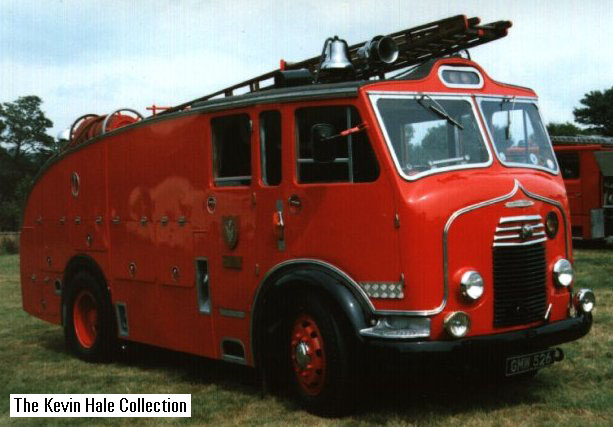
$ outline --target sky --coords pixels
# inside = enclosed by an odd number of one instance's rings
[[[104,114],[120,108],[133,108],[147,115],[146,107],[152,105],[176,105],[278,68],[280,59],[295,61],[318,55],[327,37],[338,35],[350,44],[366,41],[379,34],[387,34],[458,14],[480,17],[482,24],[505,19],[514,22],[506,38],[471,49],[471,56],[496,80],[530,87],[538,93],[545,122],[574,121],[572,112],[586,92],[613,87],[613,2],[602,0],[482,0],[469,1],[411,0],[309,0],[293,1],[227,0],[223,1],[201,0],[0,0],[0,102],[9,102],[26,95],[37,95],[43,99],[42,109],[55,125],[48,133],[54,136],[71,125],[76,118],[87,113]]]

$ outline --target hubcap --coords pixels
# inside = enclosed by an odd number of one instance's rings
[[[73,322],[75,333],[80,345],[85,348],[90,348],[93,346],[97,336],[98,322],[98,314],[97,309],[93,295],[88,291],[82,290],[75,299],[73,310]]]
[[[323,338],[318,326],[312,317],[306,314],[301,314],[296,319],[292,330],[291,341],[291,353],[292,363],[298,384],[306,394],[314,396],[320,394],[324,386],[326,363]]]
[[[309,355],[310,349],[305,342],[300,342],[296,347],[295,352],[296,350],[296,361],[299,366],[302,370],[306,369],[311,359]]]

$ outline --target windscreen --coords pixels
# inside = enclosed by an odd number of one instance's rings
[[[393,151],[396,162],[403,176],[412,179],[419,176],[455,168],[465,168],[489,162],[489,155],[477,124],[473,110],[469,101],[464,99],[446,99],[427,96],[415,97],[390,97],[382,96],[375,100],[376,109],[389,146]]]
[[[482,111],[495,147],[498,157],[502,163],[509,166],[541,168],[553,173],[557,173],[557,165],[553,151],[535,104],[531,102],[517,101],[513,98],[482,100],[481,105]]]

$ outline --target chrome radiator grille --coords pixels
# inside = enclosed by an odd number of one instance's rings
[[[520,325],[536,321],[544,318],[546,307],[546,269],[545,248],[542,243],[534,243],[530,245],[494,246],[493,251],[494,295],[494,326],[501,327]]]
[[[546,240],[542,218],[540,215],[521,215],[523,216],[504,217],[500,218],[498,225],[496,228],[494,238],[494,247],[523,246],[539,243]]]

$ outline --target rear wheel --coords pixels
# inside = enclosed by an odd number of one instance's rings
[[[80,346],[87,349],[91,349],[96,340],[98,329],[98,309],[95,298],[89,291],[84,289],[79,291],[75,299],[73,307],[73,324],[76,338]]]
[[[116,329],[111,304],[104,287],[104,283],[94,275],[87,271],[81,271],[75,275],[68,285],[64,301],[64,328],[65,338],[68,349],[82,359],[89,361],[101,361],[109,359],[112,355],[116,346]]]
[[[307,409],[319,414],[328,416],[339,415],[348,410],[351,397],[349,393],[349,381],[352,374],[350,368],[348,347],[342,332],[343,327],[339,317],[334,315],[333,307],[311,295],[306,295],[295,303],[295,307],[289,317],[289,334],[288,345],[292,383],[297,394]]]

